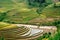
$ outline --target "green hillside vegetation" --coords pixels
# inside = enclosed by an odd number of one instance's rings
[[[46,0],[46,2],[44,2],[42,1],[43,3],[41,3],[40,7],[34,7],[33,4],[31,3],[32,7],[28,5],[28,0],[5,0],[5,1],[1,0],[1,4],[0,4],[2,8],[1,11],[3,15],[3,13],[6,13],[6,17],[5,18],[3,18],[3,20],[0,21],[9,22],[9,23],[28,23],[28,24],[35,24],[30,22],[32,20],[33,21],[33,19],[40,17],[39,18],[45,18],[45,16],[43,17],[43,15],[40,16],[41,11],[44,7],[46,7],[45,5],[47,5],[47,2],[49,4],[53,3],[51,1],[48,1]],[[36,3],[34,4],[35,5],[35,4],[37,5],[40,4],[40,3],[38,3],[37,1],[35,1]],[[33,0],[31,2],[33,2],[34,3]],[[5,7],[5,9],[3,7]],[[51,2],[51,3],[48,2]],[[44,6],[43,5],[44,4]],[[9,7],[11,7],[9,8]],[[38,3],[38,4],[37,3]],[[5,6],[4,6],[5,5]],[[4,15],[5,16],[5,15]],[[35,21],[36,21],[36,20]]]
[[[43,20],[45,20],[46,19],[45,23],[44,21],[42,22],[44,24],[46,25],[47,22],[47,25],[50,25],[51,24],[51,25],[54,25],[54,22],[58,21],[57,22],[60,20],[60,2],[59,3],[56,3],[56,5],[52,4],[47,6],[46,8],[44,8],[44,10],[42,11],[42,14],[40,14],[40,16],[43,15],[41,18],[43,18]],[[45,19],[44,19],[44,16],[45,16]],[[49,20],[51,21],[49,22]],[[48,19],[48,20],[47,20]],[[43,22],[44,22],[44,23]],[[56,25],[56,24],[55,24]]]
[[[6,13],[6,16],[7,18],[3,20],[4,22],[9,22],[9,23],[25,23],[28,22],[30,20],[33,19],[39,16],[38,15],[37,12],[36,12],[37,8],[31,8],[32,9],[28,8],[28,5],[26,4],[26,0],[25,1],[23,0],[19,2],[19,0],[17,1],[17,0],[10,0],[10,2],[9,2],[5,0],[5,1],[2,2],[2,1],[1,2],[2,4],[1,5],[3,5],[4,4],[4,2],[6,3],[5,6],[2,7],[5,7],[6,6],[7,8],[6,9],[8,8],[9,10],[5,10],[5,11],[1,10],[2,13],[3,14],[4,11]],[[10,9],[8,8],[8,5],[9,5],[10,8],[10,5],[9,4],[11,4],[11,6],[14,6],[12,7]],[[7,6],[6,4],[8,4]],[[14,5],[13,5],[14,2]],[[6,2],[5,1],[6,1]],[[3,11],[3,12],[2,12]]]
[[[22,23],[22,24],[32,24],[32,25],[35,24],[35,25],[39,25],[39,26],[56,26],[59,29],[57,30],[57,34],[56,35],[53,35],[54,37],[50,36],[50,34],[44,34],[44,36],[37,38],[36,40],[60,40],[60,2],[56,2],[57,3],[53,2],[53,0],[0,0],[0,30],[5,29],[5,28],[8,29],[8,28],[15,28],[15,27],[18,27],[16,25],[12,25],[12,24],[21,24]],[[4,23],[4,22],[7,22],[7,23]],[[8,24],[8,23],[11,23],[11,24]],[[22,29],[23,31],[24,29]],[[26,29],[27,31],[29,31]],[[55,4],[54,3],[55,3]],[[22,27],[23,28],[23,27]]]
[[[32,19],[36,18],[37,16],[38,18],[38,15],[35,11],[31,9],[26,8],[22,9],[24,8],[17,10],[18,9],[8,10],[10,11],[6,13],[7,15],[6,14],[7,18],[6,17],[3,21],[7,22],[18,23],[25,23]]]
[[[28,23],[28,24],[36,24],[37,25],[38,24],[38,25],[47,25],[48,24],[48,25],[52,25],[52,22],[54,22],[55,20],[59,20],[60,17],[59,17],[59,10],[60,10],[60,8],[59,7],[54,7],[54,4],[49,5],[47,7],[46,6],[42,6],[43,4],[40,7],[32,7],[32,8],[29,8],[26,2],[28,2],[26,0],[25,1],[24,0],[21,1],[19,0],[17,1],[17,0],[13,0],[13,1],[11,0],[9,3],[13,4],[12,3],[14,3],[12,9],[10,9],[8,8],[9,10],[6,11],[6,10],[4,12],[2,12],[3,15],[1,15],[2,17],[1,19],[3,18],[3,20],[0,21],[9,22],[9,23]],[[48,1],[46,0],[46,2],[45,5],[48,3],[48,4],[50,4],[49,2],[53,2],[50,0],[50,1]],[[59,3],[56,4],[56,6],[59,6]],[[43,9],[41,14],[40,14],[41,9]],[[58,10],[57,12],[56,10]],[[6,13],[6,15],[4,13]],[[7,1],[6,2],[8,3]],[[47,19],[47,20],[44,20]],[[11,3],[11,2],[13,2]],[[4,15],[4,17],[3,16]],[[5,1],[4,1],[5,2]],[[31,4],[32,5],[32,4]],[[12,5],[11,5],[12,6]],[[4,18],[5,17],[5,18]]]
[[[60,2],[58,3],[55,4],[57,5],[51,4],[49,5],[42,10],[42,12],[39,17],[36,18],[30,21],[30,23],[34,24],[37,23],[39,24],[37,25],[46,25],[44,26],[49,25],[49,26],[54,25],[54,22],[57,21],[57,23],[60,19]],[[36,20],[37,20],[37,21],[36,22]]]
[[[2,14],[6,13],[6,17],[4,18],[2,18],[4,19],[0,21],[2,21],[12,23],[28,23],[28,25],[31,20],[36,18],[39,17],[39,16],[41,12],[42,8],[46,7],[44,6],[42,6],[43,4],[39,7],[36,7],[32,6],[32,7],[28,5],[28,0],[4,0],[6,1],[1,0],[1,2],[0,6],[2,7],[0,12],[2,12]],[[44,3],[45,6],[49,1],[46,0],[46,4],[44,1],[45,5]],[[35,6],[35,4],[38,5],[37,3],[38,3],[38,2],[34,4]],[[33,4],[34,2],[32,0]],[[30,4],[33,5],[32,3]],[[34,24],[33,22],[32,24]],[[50,4],[50,3],[49,2],[49,4]],[[5,8],[4,9],[4,7],[5,7]],[[5,15],[4,14],[4,16],[5,16]],[[44,18],[45,18],[45,17],[44,16]]]
[[[60,11],[59,11],[60,10],[59,5],[60,5],[60,3],[56,3],[56,5],[55,5],[56,7],[54,7],[54,4],[51,4],[52,3],[52,0],[50,0],[50,1],[46,0],[46,2],[43,1],[43,3],[41,3],[40,7],[35,7],[34,6],[32,7],[28,5],[28,3],[27,0],[5,0],[5,1],[1,0],[1,3],[0,6],[2,6],[2,8],[4,9],[3,7],[5,7],[6,10],[4,11],[4,10],[2,10],[0,11],[1,13],[0,13],[1,15],[0,16],[1,18],[0,18],[0,21],[8,22],[8,23],[28,23],[28,24],[36,24],[37,25],[38,24],[38,25],[47,25],[48,24],[48,25],[52,25],[53,23],[52,22],[56,21],[56,20],[60,20],[59,18],[60,18],[60,16],[59,16],[60,14],[59,13]],[[32,1],[31,5],[34,5],[32,3],[34,3],[33,0]],[[51,4],[51,5],[48,5],[47,7],[44,5]],[[13,6],[11,8],[7,8],[11,6]],[[38,3],[38,1],[34,1]],[[7,6],[6,4],[8,4]],[[11,5],[9,5],[10,3]],[[58,11],[56,11],[57,9]],[[5,3],[5,6],[4,6]],[[43,4],[45,4],[43,5]],[[9,9],[7,10],[7,9]],[[41,11],[41,10],[43,10]],[[37,5],[37,4],[36,4]],[[3,5],[3,6],[2,5]],[[6,6],[6,7],[5,6]],[[30,8],[31,7],[31,8]],[[46,20],[45,20],[46,19]]]
[[[45,8],[44,9],[42,13],[42,15],[45,15],[46,17],[55,18],[60,18],[60,2],[58,3],[55,4],[57,5],[52,4],[48,6]],[[55,6],[57,7],[54,7]]]
[[[10,0],[0,0],[0,11],[3,12],[12,8],[14,3]]]
[[[59,17],[60,13],[60,10],[59,12],[60,9],[59,10],[60,7],[60,1],[59,3],[56,3],[55,8],[53,4],[52,4],[48,6],[43,10],[42,15],[46,16],[46,18],[53,18],[55,21],[53,22],[52,20],[52,22],[48,22],[47,25],[49,24],[50,26],[50,23],[52,23],[52,25],[57,27],[57,31],[56,34],[52,35],[50,35],[48,34],[43,36],[39,38],[36,39],[39,40],[60,40],[60,15]],[[47,22],[43,23],[46,24],[46,23]],[[56,14],[53,14],[54,13]],[[49,16],[48,17],[48,15],[49,15]],[[56,19],[54,19],[54,18],[55,18]]]

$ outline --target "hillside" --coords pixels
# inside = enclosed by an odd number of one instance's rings
[[[55,6],[57,7],[54,7],[54,4],[52,4],[48,6],[45,8],[44,9],[42,13],[42,15],[45,15],[46,17],[55,18],[60,18],[60,1],[58,4],[57,2]]]
[[[17,23],[26,23],[30,20],[35,18],[38,17],[37,11],[36,13],[37,8],[28,8],[28,6],[26,2],[26,0],[25,1],[23,0],[19,1],[21,0],[16,1],[18,0],[4,0],[6,1],[1,0],[0,3],[1,3],[0,6],[2,7],[0,12],[3,12],[1,13],[6,12],[7,13],[6,17],[7,15],[7,18],[3,20],[4,22]]]
[[[40,26],[56,26],[58,30],[57,30],[57,34],[56,35],[53,35],[51,36],[51,33],[50,32],[43,35],[43,36],[36,39],[36,40],[46,40],[47,39],[48,40],[52,39],[52,40],[55,40],[54,38],[56,38],[56,40],[58,40],[59,39],[60,40],[59,38],[60,38],[58,35],[60,35],[60,1],[59,0],[0,0],[0,31],[1,29],[5,29],[6,28],[7,29],[8,28],[9,29],[9,28],[15,28],[15,27],[18,27],[16,25],[13,25],[13,24],[23,24],[24,25],[24,24],[26,25],[26,24],[28,25],[29,23],[30,25],[38,25],[40,27]],[[27,29],[22,26],[21,28],[22,30],[21,32],[24,32],[24,31],[26,32],[29,31],[28,28]],[[25,28],[27,31],[25,31]],[[57,35],[57,37],[55,37]],[[54,36],[53,38],[52,36]],[[3,23],[6,22],[6,23]],[[13,31],[11,30],[11,31]],[[23,28],[23,29],[22,29]],[[20,29],[19,29],[20,30]],[[9,31],[9,30],[8,30]],[[51,38],[52,37],[52,38]],[[58,37],[58,38],[57,38]]]
[[[54,20],[56,20],[56,18],[59,19],[60,17],[59,16],[60,14],[59,14],[59,11],[55,12],[56,10],[60,10],[59,8],[54,8],[54,5],[52,4],[46,7],[46,8],[44,8],[45,6],[44,7],[42,6],[39,8],[39,7],[34,7],[34,6],[30,8],[28,4],[27,0],[9,0],[9,1],[6,0],[6,1],[1,0],[1,2],[2,4],[1,5],[4,5],[5,4],[5,6],[2,7],[5,11],[2,10],[1,12],[3,13],[4,12],[6,13],[6,17],[2,21],[4,21],[4,22],[9,22],[9,23],[28,23],[28,24],[36,24],[36,25],[42,25],[43,24],[43,25],[46,25],[46,24],[44,24],[46,22],[47,24],[48,22],[54,22]],[[50,1],[48,1],[46,0],[47,3],[51,3],[52,1],[50,0]],[[38,10],[42,9],[42,13],[40,13],[41,11]],[[58,6],[58,2],[56,6]],[[11,5],[8,5],[8,4],[11,4]],[[3,7],[5,7],[5,9]],[[33,4],[30,4],[33,5]],[[11,6],[13,6],[11,7]],[[53,11],[53,10],[55,10]],[[10,2],[9,2],[10,1]],[[7,4],[7,5],[6,4]],[[42,4],[43,5],[43,4]],[[6,7],[5,6],[6,6]],[[10,7],[10,8],[9,8]],[[6,9],[6,10],[5,9]],[[3,11],[3,12],[2,12]],[[47,12],[48,11],[48,12]],[[50,16],[50,17],[49,17]],[[46,19],[46,20],[45,20]]]
[[[0,11],[4,11],[8,10],[12,8],[14,3],[10,0],[0,0]]]
[[[37,23],[38,25],[42,24],[40,25],[46,25],[46,24],[50,25],[51,24],[52,25],[54,21],[56,21],[60,20],[60,1],[58,4],[57,2],[54,8],[54,4],[49,5],[43,9],[43,10],[39,17],[34,19],[29,22],[32,23],[30,22],[34,23]]]

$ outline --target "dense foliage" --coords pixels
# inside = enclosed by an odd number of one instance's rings
[[[4,13],[0,13],[0,21],[3,21],[5,19],[6,15],[5,11]]]

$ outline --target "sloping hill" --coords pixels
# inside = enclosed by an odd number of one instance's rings
[[[18,1],[17,0],[10,0],[10,1],[7,1],[7,0],[1,2],[2,3],[1,5],[4,5],[5,2],[5,6],[2,6],[5,7],[5,9],[3,8],[5,11],[3,11],[7,13],[7,15],[6,15],[6,19],[3,20],[5,22],[10,22],[10,23],[27,23],[29,20],[33,19],[39,16],[37,13],[37,12],[36,12],[37,8],[28,8],[28,5],[26,4],[26,0],[24,1],[24,0],[22,0],[19,2],[19,0]],[[10,3],[11,5],[9,5]],[[8,11],[7,9],[9,9]],[[11,6],[13,6],[11,7]],[[7,5],[6,5],[7,4]],[[6,6],[6,7],[5,6]],[[9,8],[10,7],[10,8]],[[6,10],[5,9],[6,9]],[[7,11],[6,11],[7,10]]]
[[[44,9],[42,12],[43,13],[39,15],[41,16],[30,21],[28,22],[31,23],[42,25],[47,25],[45,24],[49,25],[53,25],[53,22],[56,21],[58,22],[60,19],[60,1],[58,4],[57,2],[54,8],[54,4],[49,5],[45,8]]]
[[[10,0],[0,0],[0,11],[5,11],[12,8],[14,3]]]
[[[58,3],[56,4],[56,7],[54,7],[54,5],[52,4],[48,6],[45,8],[44,9],[40,15],[39,14],[37,14],[37,11],[36,11],[38,8],[36,8],[34,7],[34,8],[30,8],[28,7],[27,2],[26,0],[10,0],[10,2],[6,0],[4,1],[1,0],[1,2],[2,4],[1,5],[3,4],[4,5],[4,3],[3,2],[5,2],[6,4],[11,4],[11,5],[9,5],[9,7],[8,7],[8,5],[5,8],[0,8],[0,9],[4,9],[7,14],[6,17],[3,21],[5,22],[9,22],[9,23],[29,23],[30,24],[31,23],[31,24],[39,24],[40,25],[41,23],[48,23],[49,24],[50,22],[53,22],[54,20],[59,20],[60,19],[60,11],[59,10],[60,10],[60,7],[59,6],[60,6],[60,3]],[[11,8],[10,6],[12,6]],[[7,9],[9,9],[8,11]],[[3,6],[4,7],[4,6]],[[10,7],[10,8],[9,8]],[[6,10],[5,10],[6,9]],[[7,11],[6,10],[7,10]],[[57,11],[58,10],[58,11]],[[48,22],[49,22],[49,23]],[[44,24],[43,25],[44,25]]]
[[[37,16],[38,18],[38,14],[33,10],[29,9],[23,9],[25,10],[22,9],[18,11],[17,9],[12,9],[14,10],[9,10],[11,11],[7,12],[7,16],[6,19],[2,20],[6,22],[17,23],[25,23],[32,19],[36,18]]]
[[[60,1],[58,4],[57,2],[54,8],[54,4],[52,4],[48,6],[43,10],[42,15],[46,15],[44,16],[48,17],[52,18],[50,17],[55,18],[60,18]]]

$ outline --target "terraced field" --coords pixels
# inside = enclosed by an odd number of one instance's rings
[[[1,0],[0,3],[1,3],[0,6],[1,6],[0,10],[1,8],[0,12],[4,13],[5,12],[7,13],[6,18],[3,19],[4,22],[15,23],[21,23],[34,24],[39,25],[43,24],[43,26],[45,22],[48,23],[48,22],[52,22],[56,20],[60,20],[60,15],[59,17],[60,13],[59,15],[60,11],[59,12],[60,8],[59,7],[55,8],[54,9],[54,5],[52,4],[43,9],[42,13],[40,15],[37,13],[37,9],[39,9],[35,7],[33,8],[29,8],[28,4],[27,6],[27,1],[25,0],[4,0],[6,1]],[[60,3],[56,3],[56,6],[59,6],[60,4]],[[9,1],[10,1],[10,2],[9,3]],[[48,1],[48,2],[49,2],[50,1]],[[5,10],[5,9],[6,9],[7,10]],[[57,10],[59,11],[56,11]],[[48,20],[45,20],[46,19]],[[46,1],[47,1],[47,0],[46,0]]]
[[[0,8],[2,10],[0,12],[6,12],[7,14],[7,15],[6,19],[2,20],[5,22],[16,23],[26,23],[32,19],[33,19],[39,16],[36,11],[38,9],[36,8],[28,8],[28,6],[26,2],[26,0],[25,1],[23,0],[19,2],[19,0],[18,1],[16,0],[4,0],[6,1],[1,0],[1,4],[0,5],[2,8]],[[9,2],[8,3],[8,1],[9,1]],[[5,5],[5,6],[4,7],[4,5]]]
[[[10,0],[0,0],[0,13],[2,10],[2,12],[6,11],[10,9],[12,9],[14,3]]]
[[[38,29],[38,26],[32,25],[19,24],[11,24],[13,25],[9,24],[8,26],[8,23],[6,23],[0,22],[0,26],[1,24],[2,28],[0,28],[0,34],[1,38],[3,35],[5,39],[8,40],[20,40],[18,39],[23,40],[28,40],[32,39],[30,40],[37,38],[41,36],[43,36],[44,33],[49,33],[47,32],[55,33],[57,29],[55,26],[40,26]],[[4,23],[4,27],[3,25]]]
[[[56,21],[60,20],[60,2],[58,3],[56,3],[56,7],[54,7],[54,4],[52,4],[48,6],[45,8],[44,9],[38,18],[33,19],[28,22],[31,23],[41,24],[45,25],[44,24],[46,25],[46,22],[48,24],[52,23],[51,24],[55,21]],[[57,12],[57,10],[58,10],[58,11]]]
[[[60,26],[59,28],[60,24],[60,4],[59,0],[44,0],[47,1],[40,4],[39,0],[38,1],[36,0],[30,0],[32,3],[33,1],[33,3],[29,5],[28,0],[0,0],[0,22],[1,20],[0,25],[0,33],[1,31],[0,35],[1,37],[1,33],[5,35],[3,36],[7,38],[8,37],[9,38],[10,37],[14,38],[11,40],[17,40],[15,39],[21,40],[19,39],[23,40],[22,39],[27,37],[27,39],[25,40],[34,39],[38,37],[42,35],[40,34],[41,32],[43,37],[43,33],[53,32],[53,35],[55,33],[57,29],[58,28],[59,30]],[[38,34],[36,37],[35,34],[37,31],[38,33]],[[39,40],[38,39],[40,40],[41,39],[39,38],[35,40]],[[41,30],[45,31],[42,33]],[[7,23],[2,23],[4,22],[9,22]],[[31,25],[26,25],[28,24],[33,24]],[[35,25],[39,25],[40,26],[35,26]],[[24,34],[27,36],[22,35]],[[45,35],[43,38],[44,40]],[[39,7],[37,7],[38,4]],[[56,28],[55,25],[56,26],[58,27]],[[49,37],[50,37],[50,36],[48,33]],[[7,24],[10,23],[12,24]],[[59,36],[58,38],[60,38]],[[41,26],[43,27],[40,27]],[[25,37],[22,37],[23,36]]]

